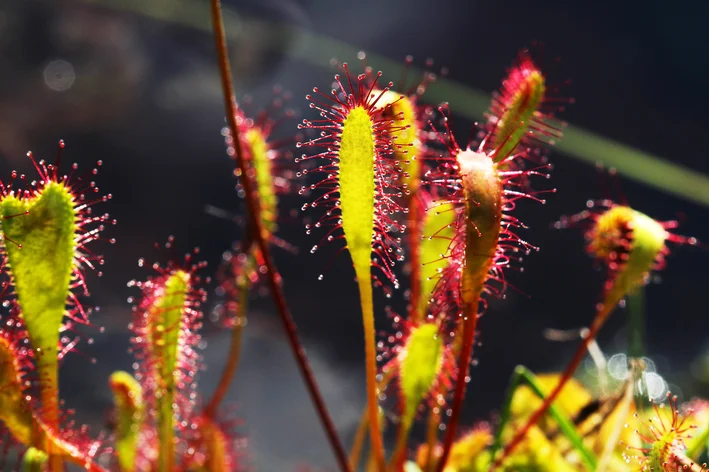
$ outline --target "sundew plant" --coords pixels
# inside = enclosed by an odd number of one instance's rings
[[[243,210],[236,216],[212,207],[210,213],[237,221],[244,232],[215,267],[206,264],[198,247],[180,254],[175,236],[166,234],[150,258],[140,258],[123,316],[110,321],[129,329],[130,368],[112,372],[107,382],[113,404],[105,417],[85,425],[80,406],[70,409],[64,401],[67,358],[85,356],[84,346],[107,334],[90,301],[90,290],[101,282],[106,245],[122,246],[112,235],[118,223],[104,209],[113,197],[100,181],[112,164],[103,159],[85,168],[67,160],[77,146],[60,141],[52,158],[26,154],[33,173],[5,172],[0,179],[0,298],[0,469],[24,471],[258,471],[240,412],[250,407],[227,395],[231,386],[239,383],[244,339],[254,298],[270,298],[330,453],[297,469],[386,472],[589,471],[709,471],[709,401],[674,393],[646,353],[644,331],[652,323],[649,293],[663,290],[659,275],[673,270],[673,254],[685,251],[704,259],[707,250],[696,237],[683,234],[680,222],[659,220],[639,202],[628,202],[617,189],[604,196],[605,179],[617,188],[614,172],[588,171],[599,183],[599,192],[577,201],[578,213],[558,216],[547,232],[584,242],[588,263],[601,271],[604,281],[594,286],[581,282],[575,289],[595,296],[596,304],[569,307],[569,317],[585,328],[567,331],[547,330],[548,339],[573,343],[557,372],[534,372],[521,357],[496,407],[473,419],[463,411],[488,387],[474,367],[495,360],[479,354],[483,342],[514,350],[508,341],[486,337],[486,325],[512,293],[525,293],[525,279],[536,275],[524,270],[529,260],[549,261],[567,256],[530,237],[526,221],[553,199],[568,198],[554,188],[555,148],[565,140],[567,107],[577,106],[543,47],[520,48],[489,97],[485,117],[466,131],[457,114],[469,104],[439,100],[442,78],[457,74],[409,56],[402,59],[404,73],[390,76],[372,66],[365,51],[331,61],[332,73],[322,73],[307,90],[286,91],[275,85],[267,106],[259,111],[232,70],[221,0],[208,0],[200,12],[210,17],[226,123],[214,139],[223,141]],[[282,276],[273,254],[280,251],[304,265],[319,264],[321,253],[332,260],[315,279],[327,279],[336,259],[347,272],[342,289],[358,301],[365,405],[350,435],[339,429],[303,342],[286,293],[290,278]],[[203,354],[209,330],[229,334],[214,389],[200,388],[200,374],[210,368]],[[596,340],[610,326],[626,326],[627,352],[608,356]],[[282,237],[282,225],[300,225],[310,243],[303,247]],[[335,318],[343,310],[323,293],[316,300]],[[543,288],[553,298],[558,288],[549,283]],[[148,204],[131,211],[151,211]]]

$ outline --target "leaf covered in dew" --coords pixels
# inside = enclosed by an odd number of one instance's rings
[[[131,472],[135,470],[136,454],[140,429],[144,419],[144,406],[142,388],[136,379],[128,373],[123,371],[116,371],[109,377],[109,384],[113,393],[116,424],[115,432],[116,436],[116,454],[122,472]]]
[[[597,217],[589,247],[589,251],[599,258],[619,257],[621,253],[628,255],[618,262],[617,277],[614,284],[626,294],[643,283],[646,276],[651,270],[665,249],[665,243],[670,235],[662,224],[647,216],[629,207],[617,205]]]
[[[691,422],[691,415],[680,412],[677,403],[677,397],[668,392],[667,396],[668,400],[667,404],[659,405],[653,401],[653,408],[640,415],[644,418],[635,430],[644,445],[628,455],[639,462],[643,470],[671,472],[681,470],[706,470],[702,468],[691,469],[688,465],[693,461],[685,456],[687,448],[686,441],[694,435],[697,426]]]
[[[494,97],[489,118],[491,135],[490,144],[490,149],[494,149],[496,160],[501,160],[509,156],[528,133],[540,132],[541,123],[537,123],[546,90],[545,78],[527,54],[522,53],[519,59],[510,69],[507,77],[503,81],[502,90]]]
[[[7,336],[3,335],[0,338],[0,420],[10,432],[17,441],[26,445],[32,443],[33,421],[32,412],[26,400],[23,386],[24,382],[22,366],[23,362],[29,362],[27,353],[20,353]]]
[[[398,288],[398,283],[392,268],[396,261],[404,260],[398,238],[393,238],[389,233],[403,230],[404,226],[393,219],[394,214],[404,210],[396,201],[404,195],[398,187],[400,169],[390,156],[393,151],[396,128],[383,115],[383,109],[376,105],[382,93],[371,93],[376,87],[376,78],[369,87],[365,87],[366,76],[362,74],[353,80],[348,71],[347,64],[343,64],[349,86],[347,91],[338,76],[334,76],[339,88],[327,95],[314,88],[314,92],[327,99],[324,103],[308,95],[312,108],[320,110],[321,119],[314,121],[305,120],[301,128],[319,131],[320,136],[303,143],[297,143],[299,147],[320,147],[322,151],[313,155],[305,154],[295,162],[313,159],[325,162],[317,170],[326,175],[320,182],[301,189],[301,194],[309,188],[323,190],[323,194],[302,208],[330,205],[330,209],[315,225],[334,224],[334,231],[341,228],[344,235],[345,245],[351,256],[359,289],[365,340],[365,347],[369,427],[373,455],[378,469],[384,470],[384,451],[379,429],[376,386],[376,337],[372,283],[373,269],[378,268]],[[335,239],[331,231],[325,239]]]
[[[183,327],[183,314],[190,289],[190,274],[179,269],[166,278],[156,294],[147,314],[150,325],[148,330],[150,346],[156,359],[161,359],[160,363],[156,366],[160,381],[165,383],[159,387],[165,390],[164,395],[175,389],[176,381],[176,369],[180,346],[179,341],[180,334]]]
[[[465,231],[465,262],[462,275],[461,296],[465,303],[472,303],[477,310],[477,302],[487,280],[489,271],[495,261],[501,229],[504,188],[495,163],[487,154],[468,149],[459,153],[456,158],[460,171],[465,207],[464,211]]]
[[[201,304],[206,298],[206,293],[199,286],[201,279],[196,273],[205,263],[192,263],[192,254],[186,254],[184,264],[171,263],[164,267],[154,263],[153,268],[159,274],[144,281],[130,283],[143,290],[140,302],[134,308],[131,339],[137,362],[136,378],[141,384],[146,410],[150,412],[146,417],[150,427],[155,427],[160,450],[158,454],[160,470],[173,470],[175,445],[184,440],[194,402],[195,379],[200,367],[200,357],[198,349],[201,338],[199,331],[202,324]],[[171,248],[171,238],[166,246]]]
[[[145,313],[146,325],[147,345],[153,364],[150,379],[158,422],[158,433],[161,450],[160,454],[164,460],[172,461],[174,434],[176,420],[174,412],[178,382],[181,378],[178,362],[181,350],[185,348],[180,341],[180,336],[184,328],[185,310],[190,289],[190,273],[181,270],[177,270],[161,278],[155,285],[149,305]]]
[[[398,241],[388,233],[403,231],[403,226],[392,217],[403,209],[397,201],[404,195],[398,185],[401,169],[391,156],[399,146],[400,126],[387,116],[390,106],[380,104],[381,97],[390,89],[376,90],[380,71],[370,85],[363,74],[353,79],[344,63],[349,91],[342,83],[339,76],[335,77],[339,89],[332,89],[332,95],[326,95],[315,88],[314,92],[325,98],[325,102],[309,95],[305,97],[311,101],[311,107],[320,110],[322,119],[315,121],[304,120],[300,128],[320,131],[320,136],[309,141],[298,143],[298,147],[308,147],[325,149],[316,154],[302,156],[295,161],[302,162],[313,159],[323,162],[316,170],[326,175],[319,183],[301,188],[301,193],[319,188],[324,193],[302,208],[328,207],[327,214],[314,226],[319,227],[325,222],[343,230],[346,247],[351,256],[359,284],[369,282],[374,266],[397,286],[396,278],[391,268],[396,260],[404,260]],[[327,241],[335,239],[329,235]],[[318,250],[316,245],[310,252]]]
[[[31,446],[24,454],[22,460],[22,472],[41,472],[45,471],[48,464],[48,455],[44,452]]]
[[[205,415],[201,415],[195,422],[196,433],[198,438],[195,445],[199,452],[197,463],[191,466],[189,470],[195,472],[230,472],[235,470],[239,470],[236,455],[234,449],[234,439],[230,434],[226,432],[218,422]]]
[[[2,248],[15,297],[11,301],[21,318],[34,353],[40,383],[41,417],[51,429],[59,430],[58,359],[75,346],[77,338],[64,335],[60,339],[60,333],[71,333],[74,325],[88,323],[88,311],[82,307],[74,291],[80,289],[88,296],[82,267],[94,268],[93,261],[103,263],[103,258],[85,249],[87,244],[98,239],[108,215],[92,215],[92,205],[111,199],[111,195],[97,196],[99,188],[92,182],[86,182],[80,177],[60,176],[56,167],[34,159],[28,152],[40,179],[32,182],[27,189],[16,188],[15,171],[10,182],[3,183],[0,201],[0,215],[3,219],[2,228],[4,242]],[[59,142],[60,153],[65,143]],[[98,173],[96,167],[90,175]]]
[[[399,367],[400,386],[404,405],[404,424],[409,425],[413,422],[419,405],[432,389],[441,371],[443,363],[443,338],[439,333],[439,327],[432,323],[424,323],[412,329],[400,354]]]
[[[278,203],[278,199],[275,187],[273,181],[274,177],[273,166],[266,137],[260,129],[256,127],[247,128],[244,138],[244,145],[245,151],[249,157],[255,172],[256,190],[259,197],[261,226],[266,240],[270,240],[276,230],[278,211],[277,207]]]
[[[49,181],[34,195],[29,198],[19,198],[13,194],[6,195],[0,202],[0,210],[4,217],[22,215],[4,220],[2,227],[5,237],[22,246],[5,242],[5,249],[18,302],[23,320],[34,348],[43,351],[42,357],[56,355],[58,340],[74,270],[77,210],[72,191],[62,182]]]
[[[375,219],[375,161],[377,155],[372,128],[373,124],[368,111],[361,105],[351,110],[343,122],[339,159],[340,159],[340,193],[342,217],[342,226],[355,267],[369,267],[371,248]]]

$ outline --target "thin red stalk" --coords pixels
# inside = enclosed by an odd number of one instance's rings
[[[558,396],[563,388],[572,377],[584,358],[588,349],[589,344],[593,341],[609,316],[617,305],[617,300],[616,303],[605,303],[602,309],[595,318],[589,330],[587,335],[582,341],[573,358],[561,376],[559,382],[554,389],[545,399],[541,406],[532,414],[522,428],[518,430],[514,437],[509,441],[491,467],[490,471],[494,470],[500,466],[505,458],[509,456],[512,452],[523,440],[528,432],[541,418],[547,411]]]
[[[462,409],[462,404],[465,396],[466,382],[465,380],[468,374],[468,370],[472,356],[478,316],[477,311],[479,300],[479,293],[472,302],[466,302],[463,311],[464,320],[462,333],[463,337],[461,349],[458,361],[457,375],[453,399],[451,407],[451,415],[446,428],[446,433],[444,439],[442,453],[436,468],[436,472],[442,472],[444,468],[451,450],[456,435]]]
[[[297,332],[297,328],[288,308],[279,282],[280,278],[272,259],[267,241],[264,239],[259,216],[260,208],[255,194],[254,184],[243,154],[237,122],[237,109],[228,54],[227,42],[224,28],[220,0],[211,0],[211,12],[216,48],[218,56],[227,119],[234,145],[237,164],[240,170],[250,222],[252,236],[261,253],[267,269],[267,277],[277,310],[285,329],[288,341],[326,434],[341,470],[350,472],[347,457],[321,395]]]
[[[423,303],[420,299],[422,295],[420,275],[421,269],[421,257],[420,253],[422,220],[424,216],[420,214],[419,203],[415,195],[411,199],[411,205],[409,205],[409,216],[408,220],[409,240],[410,274],[411,288],[409,318],[413,323],[425,317],[427,313],[420,313],[420,307]]]
[[[232,328],[232,334],[230,342],[230,347],[227,362],[222,372],[219,383],[206,407],[204,409],[204,414],[212,419],[228,390],[231,384],[240,359],[241,345],[244,324],[248,302],[248,294],[249,282],[245,281],[244,286],[239,288],[239,297],[237,311],[235,320],[235,324]],[[243,253],[249,255],[252,247],[252,240],[248,235],[243,248]]]

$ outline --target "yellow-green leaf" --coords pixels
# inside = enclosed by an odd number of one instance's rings
[[[135,462],[138,443],[139,432],[143,421],[144,408],[142,388],[135,378],[127,372],[117,371],[112,374],[109,380],[109,384],[113,392],[116,422],[116,452],[121,472],[134,472],[136,466]]]

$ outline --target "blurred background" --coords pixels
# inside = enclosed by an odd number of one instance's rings
[[[558,189],[545,206],[529,202],[520,203],[516,215],[531,227],[522,236],[542,249],[526,258],[524,273],[511,273],[507,299],[493,302],[481,323],[481,339],[464,414],[464,426],[486,418],[500,405],[512,369],[521,362],[536,372],[560,370],[577,344],[548,341],[543,335],[544,328],[577,329],[590,323],[604,277],[585,254],[582,234],[575,230],[555,231],[549,227],[559,216],[583,210],[587,199],[625,196],[632,206],[659,220],[680,220],[679,232],[709,242],[709,167],[708,146],[709,4],[701,2],[525,1],[460,0],[403,2],[296,0],[224,1],[238,93],[252,95],[254,111],[267,104],[276,83],[293,93],[292,107],[311,118],[304,96],[313,86],[328,87],[334,73],[330,59],[356,63],[356,52],[364,48],[372,62],[400,66],[408,53],[419,67],[429,58],[448,68],[450,81],[432,88],[431,101],[451,101],[456,130],[463,141],[518,51],[536,41],[544,44],[534,50],[551,83],[564,84],[562,94],[576,101],[561,117],[570,123],[570,141],[552,153],[553,179],[538,183]],[[199,245],[213,273],[223,254],[244,232],[239,223],[207,213],[208,205],[243,215],[243,202],[236,196],[232,162],[225,154],[221,129],[225,119],[206,0],[5,0],[0,3],[0,155],[4,177],[13,169],[33,175],[25,151],[53,160],[60,137],[68,143],[63,158],[86,169],[103,160],[97,184],[115,197],[105,207],[119,223],[107,232],[118,244],[93,247],[107,256],[102,278],[90,275],[91,303],[102,307],[93,320],[106,331],[88,330],[94,344],[83,343],[62,367],[62,396],[80,419],[97,429],[104,425],[112,407],[106,378],[115,369],[131,370],[127,326],[130,316],[128,280],[150,274],[137,266],[138,257],[165,261],[171,254],[152,247],[174,234],[179,254]],[[350,443],[364,404],[363,343],[354,275],[347,255],[337,257],[321,282],[317,277],[335,256],[335,246],[309,254],[322,235],[305,236],[300,210],[304,200],[295,195],[283,198],[280,236],[300,252],[275,251],[288,299],[328,405],[346,444]],[[332,470],[334,463],[267,296],[252,301],[240,368],[229,396],[231,414],[241,420],[240,432],[249,438],[248,458],[258,470],[282,471],[309,464],[320,470]],[[667,267],[646,290],[647,353],[664,384],[683,399],[709,394],[709,315],[704,291],[708,286],[706,248],[674,246]],[[208,396],[216,384],[228,345],[229,334],[210,321],[204,327],[206,371],[200,375],[200,392]],[[604,329],[598,343],[608,357],[626,351],[625,315],[620,309]],[[616,185],[594,168],[595,160],[620,169]],[[279,126],[277,137],[293,136],[298,118]],[[377,306],[403,307],[401,292],[389,301],[380,296]],[[207,315],[218,301],[212,284]],[[378,328],[385,330],[389,322],[382,313]]]

